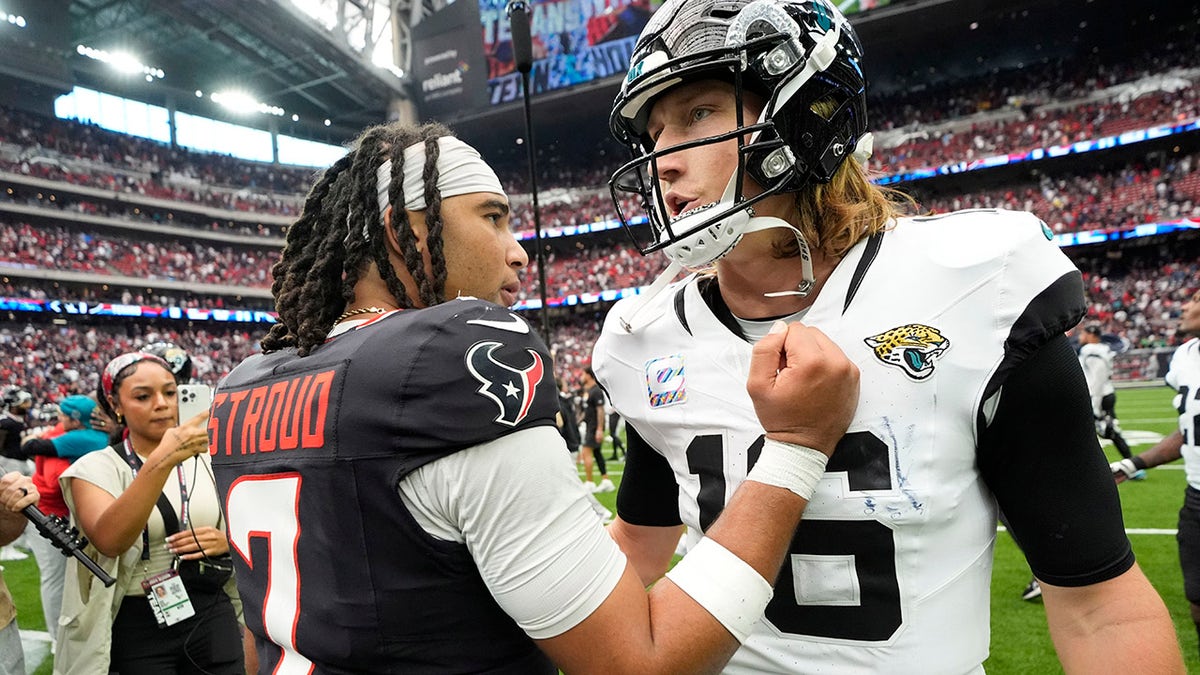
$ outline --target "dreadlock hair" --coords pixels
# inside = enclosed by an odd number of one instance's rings
[[[376,172],[383,162],[391,159],[391,182],[388,194],[392,225],[407,269],[417,285],[415,291],[421,304],[428,307],[443,302],[446,271],[442,238],[441,195],[437,187],[439,147],[437,138],[454,135],[445,126],[435,123],[420,125],[392,123],[368,128],[353,142],[348,153],[323,172],[307,195],[301,215],[287,232],[285,247],[278,262],[272,268],[272,290],[279,319],[260,343],[265,353],[295,346],[301,357],[323,342],[336,319],[354,299],[354,287],[369,264],[374,264],[400,309],[414,306],[390,262],[384,223],[377,201]],[[425,156],[423,173],[427,243],[432,264],[432,276],[428,275],[404,205],[404,149],[419,143],[424,144]]]

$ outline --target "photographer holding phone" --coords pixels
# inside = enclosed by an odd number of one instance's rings
[[[60,481],[76,525],[91,542],[87,550],[118,582],[104,589],[77,565],[69,565],[59,627],[55,673],[134,672],[172,672],[198,669],[211,673],[241,673],[243,668],[238,622],[240,604],[228,565],[228,546],[207,453],[206,412],[178,423],[178,385],[170,365],[157,355],[135,351],[117,356],[105,367],[101,379],[101,391],[122,431],[120,442],[81,458],[64,473]]]

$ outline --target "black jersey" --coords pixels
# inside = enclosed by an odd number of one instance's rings
[[[25,459],[24,455],[20,452],[21,436],[26,427],[24,422],[0,410],[0,455],[10,458],[19,459]]]
[[[301,359],[292,349],[249,358],[218,386],[209,425],[213,465],[226,506],[246,624],[259,637],[262,672],[369,673],[470,672],[555,672],[549,661],[491,598],[465,545],[430,537],[411,516],[397,492],[398,481],[424,464],[521,429],[554,424],[558,402],[547,349],[525,321],[495,305],[472,299],[390,314],[332,339]]]

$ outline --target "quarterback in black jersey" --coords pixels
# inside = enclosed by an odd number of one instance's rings
[[[861,46],[852,27],[829,0],[667,0],[640,36],[611,116],[611,128],[633,157],[609,181],[618,210],[634,203],[650,223],[628,228],[644,238],[643,253],[663,252],[672,263],[647,293],[622,300],[610,310],[591,362],[599,380],[627,425],[628,456],[611,532],[648,584],[664,574],[685,525],[688,546],[709,530],[737,487],[759,469],[763,441],[752,403],[741,389],[751,351],[777,320],[821,329],[861,369],[860,403],[805,512],[764,618],[729,663],[725,673],[978,673],[988,655],[990,576],[999,505],[1041,583],[1052,637],[1066,672],[1182,672],[1182,663],[1167,609],[1134,561],[1115,491],[1093,431],[1086,385],[1063,332],[1078,323],[1085,308],[1079,274],[1052,241],[1047,227],[1031,214],[979,209],[929,217],[908,217],[904,198],[870,183],[862,164],[870,152]],[[684,268],[698,272],[671,284]]]
[[[558,404],[548,348],[524,319],[511,312],[527,257],[509,229],[509,204],[497,177],[476,151],[438,125],[372,127],[315,183],[273,274],[279,321],[262,341],[263,353],[243,361],[217,386],[208,427],[212,462],[227,511],[229,535],[247,626],[254,636],[260,673],[415,673],[694,672],[719,670],[763,614],[787,544],[816,482],[857,404],[857,370],[819,330],[779,325],[759,346],[746,381],[766,436],[760,465],[690,557],[648,593],[592,509],[555,425]]]

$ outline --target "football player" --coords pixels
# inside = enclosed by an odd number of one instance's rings
[[[1042,585],[1052,637],[1066,672],[1183,672],[1181,656],[1166,607],[1135,563],[1111,477],[1094,433],[1086,384],[1065,333],[1084,313],[1080,274],[1052,242],[1046,225],[1029,213],[979,209],[931,217],[907,217],[905,201],[869,182],[862,166],[870,151],[861,46],[851,26],[827,0],[668,0],[642,32],[611,116],[611,129],[634,155],[610,180],[615,203],[638,202],[650,224],[628,229],[645,240],[643,253],[663,252],[672,263],[646,293],[617,303],[608,315],[591,363],[627,426],[628,456],[611,532],[649,584],[666,570],[684,525],[692,545],[709,530],[735,490],[762,460],[763,431],[742,388],[753,346],[777,319],[821,328],[856,363],[863,377],[859,407],[798,528],[765,618],[731,661],[727,672],[975,673],[988,656],[990,577],[999,505]],[[705,270],[670,284],[681,268]]]
[[[1100,327],[1095,324],[1087,324],[1079,335],[1080,346],[1079,357],[1089,391],[1097,435],[1106,439],[1111,440],[1122,457],[1127,459],[1132,457],[1132,451],[1123,437],[1119,423],[1115,415],[1115,405],[1116,395],[1112,380],[1114,351],[1102,340]],[[1144,479],[1145,473],[1133,475],[1134,480]]]
[[[1144,470],[1183,458],[1187,481],[1184,504],[1179,513],[1178,537],[1181,565],[1183,572],[1185,592],[1198,635],[1200,635],[1200,289],[1182,307],[1178,333],[1193,336],[1174,351],[1165,380],[1177,393],[1174,402],[1179,418],[1179,428],[1153,447],[1131,458],[1120,460],[1109,465],[1117,483],[1134,478]]]
[[[757,469],[691,556],[648,594],[592,509],[555,426],[558,403],[547,348],[525,320],[504,308],[515,302],[527,256],[509,229],[509,204],[497,176],[476,151],[438,126],[392,124],[369,129],[316,183],[273,271],[279,321],[262,341],[264,352],[240,363],[217,388],[209,426],[214,468],[223,494],[246,622],[257,637],[259,672],[396,672],[587,673],[701,672],[719,669],[761,616],[792,531],[857,401],[857,370],[819,330],[781,324],[758,348],[748,383],[767,437]]]

